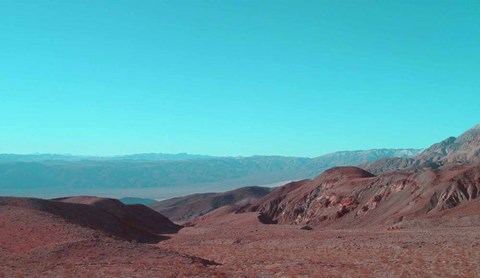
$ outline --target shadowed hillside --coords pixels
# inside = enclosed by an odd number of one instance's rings
[[[169,219],[143,205],[125,205],[117,200],[104,198],[82,196],[80,197],[69,197],[52,200],[48,200],[28,198],[0,197],[0,208],[17,208],[46,213],[57,216],[68,222],[74,223],[81,226],[90,228],[104,232],[114,237],[129,240],[134,240],[142,242],[156,242],[165,238],[160,234],[173,233],[178,231],[180,227],[171,222]]]
[[[174,198],[163,201],[150,205],[152,209],[176,221],[188,221],[200,216],[204,215],[213,210],[226,205],[236,205],[241,206],[249,204],[271,192],[272,188],[258,187],[244,187],[235,190],[219,193],[202,193],[190,195],[182,197]]]

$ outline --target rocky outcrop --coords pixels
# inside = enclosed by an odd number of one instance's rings
[[[480,165],[473,166],[451,166],[412,173],[391,173],[375,176],[359,168],[351,167],[340,167],[331,169],[312,180],[308,180],[295,184],[289,184],[276,190],[251,206],[240,211],[254,211],[264,214],[277,223],[284,224],[313,225],[319,227],[333,227],[337,228],[356,227],[366,227],[376,225],[391,225],[400,221],[433,217],[446,210],[459,206],[466,206],[480,195]]]

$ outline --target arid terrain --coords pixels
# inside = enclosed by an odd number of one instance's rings
[[[408,276],[427,277],[477,277],[480,272],[480,237],[478,222],[466,219],[444,223],[440,226],[422,225],[393,229],[378,227],[367,229],[346,229],[336,230],[316,228],[312,230],[305,230],[295,225],[269,225],[258,222],[258,213],[230,214],[219,211],[219,215],[200,221],[193,227],[185,227],[177,234],[169,234],[170,239],[150,244],[125,241],[109,234],[70,223],[51,215],[30,210],[1,206],[0,243],[1,248],[0,267],[0,277],[173,277],[182,276],[253,277],[284,276],[324,277],[328,276],[359,277],[404,277]],[[7,229],[14,224],[16,229]]]
[[[242,221],[233,217],[225,218],[215,223],[211,222],[183,229],[169,240],[161,242],[159,247],[178,252],[184,252],[220,263],[222,265],[212,267],[216,272],[232,277],[267,277],[271,276],[288,277],[412,277],[478,277],[480,273],[480,235],[478,223],[472,226],[468,222],[448,227],[415,227],[392,230],[382,227],[367,229],[344,229],[338,230],[324,229],[305,230],[293,225],[269,225],[254,223],[255,214],[243,215]]]
[[[106,221],[102,221],[102,226],[98,226],[94,217],[88,212],[100,213],[90,205],[80,205],[70,209],[62,203],[55,201],[45,201],[33,199],[11,199],[1,198],[0,203],[0,277],[142,277],[149,276],[154,277],[158,275],[172,277],[179,275],[193,275],[198,273],[213,274],[213,269],[205,267],[215,263],[196,257],[159,248],[154,243],[168,238],[168,235],[160,236],[160,232],[173,232],[172,230],[157,231],[154,237],[151,228],[147,227],[149,223],[135,223],[134,219],[128,216],[128,222],[116,217],[111,218],[114,222],[108,221],[109,215],[105,214]],[[56,211],[49,210],[46,213],[45,207],[60,205],[62,212],[76,213],[75,219],[57,215]],[[88,214],[90,221],[81,223],[75,220]],[[171,224],[167,222],[156,222],[160,226],[167,226]],[[117,210],[127,215],[129,210]],[[86,199],[75,199],[80,202]]]
[[[386,159],[360,166],[334,167],[314,178],[289,183],[274,189],[245,188],[224,193],[195,195],[164,201],[150,206],[158,211],[142,205],[126,205],[114,199],[80,196],[48,200],[28,198],[0,197],[0,277],[176,277],[180,276],[221,277],[480,277],[480,146],[480,126],[476,126],[457,138],[450,138],[427,149],[417,156],[406,160]],[[176,224],[161,214],[162,210],[184,223]]]

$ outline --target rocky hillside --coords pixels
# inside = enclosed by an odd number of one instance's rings
[[[480,192],[480,165],[475,166],[450,166],[439,169],[428,170],[417,173],[390,173],[376,176],[357,167],[341,167],[330,169],[314,179],[289,184],[279,188],[250,206],[244,207],[238,211],[256,211],[266,216],[276,223],[310,225],[325,227],[343,228],[350,227],[366,227],[378,225],[392,225],[413,220],[433,218],[453,208],[461,207],[466,214],[473,213],[480,216],[480,211],[467,207],[474,204]]]
[[[473,217],[472,221],[480,224],[479,197],[480,193],[480,126],[476,126],[457,138],[451,137],[432,146],[413,158],[403,158],[383,159],[363,165],[363,169],[355,167],[336,167],[328,170],[312,180],[305,180],[288,184],[277,189],[252,204],[239,209],[238,212],[259,212],[266,222],[315,225],[323,227],[343,228],[350,227],[366,227],[378,225],[393,225],[409,223],[413,221],[438,219],[450,215]]]
[[[360,167],[375,174],[385,173],[395,171],[404,171],[413,172],[425,169],[437,169],[446,165],[471,165],[480,162],[480,124],[464,133],[457,138],[451,137],[433,145],[416,156],[409,158],[386,158],[363,164]]]

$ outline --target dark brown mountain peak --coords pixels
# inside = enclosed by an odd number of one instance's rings
[[[332,179],[336,180],[340,180],[348,178],[348,179],[361,178],[367,178],[376,176],[358,167],[347,166],[345,167],[335,167],[327,170],[320,175],[314,180],[332,180]]]

